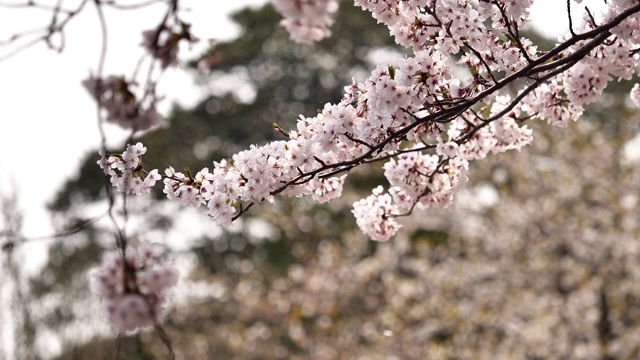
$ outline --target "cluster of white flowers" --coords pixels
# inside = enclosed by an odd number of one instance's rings
[[[621,24],[613,28],[611,31],[614,35],[625,41],[630,41],[636,44],[640,43],[640,16],[637,12],[629,15]],[[636,5],[637,5],[637,1],[633,0],[616,0],[609,3],[608,12],[604,14],[603,21],[607,22]]]
[[[185,204],[198,207],[204,203],[210,210],[208,214],[216,224],[223,225],[229,225],[236,211],[230,199],[234,198],[234,187],[216,187],[216,184],[223,185],[227,183],[224,180],[225,174],[223,169],[225,164],[216,164],[216,167],[213,173],[210,173],[208,168],[204,168],[193,177],[189,173],[186,175],[176,171],[171,167],[165,170],[165,177],[164,182],[165,186],[163,191],[170,200],[175,200]]]
[[[384,165],[384,175],[392,186],[390,192],[395,204],[404,208],[410,208],[415,204],[421,207],[436,207],[448,205],[453,198],[454,191],[460,186],[467,181],[468,162],[463,159],[455,158],[445,163],[436,155],[430,155],[419,152],[411,152],[399,155],[397,161],[392,159]]]
[[[120,155],[108,155],[103,148],[100,151],[101,158],[98,162],[99,166],[103,169],[104,174],[110,177],[111,184],[119,190],[119,191],[138,195],[148,193],[155,184],[157,180],[161,178],[156,168],[147,173],[142,167],[141,156],[146,153],[147,149],[139,142],[134,145],[127,145],[127,149]]]
[[[334,21],[331,16],[338,10],[338,1],[334,0],[273,0],[272,2],[275,8],[285,17],[280,24],[286,28],[290,35],[291,39],[299,43],[308,44],[321,40],[331,35],[330,27]]]
[[[613,78],[628,80],[632,79],[639,56],[633,50],[637,47],[637,43],[619,38],[614,43],[608,46],[599,46],[592,51],[580,62],[564,73],[561,78],[566,99],[573,105],[578,116],[582,113],[583,107],[598,100],[601,96],[609,81]],[[585,31],[594,28],[586,22]],[[584,45],[584,42],[577,45]]]
[[[371,195],[354,203],[354,207],[353,212],[356,218],[357,224],[362,231],[374,240],[380,241],[384,241],[388,239],[396,233],[400,226],[396,221],[394,216],[399,214],[397,206],[393,204],[392,197],[388,194],[383,194],[383,188],[379,186],[373,190]]]
[[[326,104],[316,117],[301,117],[294,132],[285,133],[290,139],[253,147],[232,156],[232,160],[213,163],[213,172],[203,168],[195,177],[166,169],[165,190],[168,198],[195,206],[206,204],[208,215],[218,224],[227,224],[242,213],[244,204],[260,202],[277,194],[289,196],[310,196],[321,202],[340,196],[346,172],[365,162],[386,160],[385,175],[390,184],[388,194],[377,188],[372,196],[356,203],[353,211],[360,228],[376,240],[387,240],[400,227],[393,218],[403,211],[411,212],[415,206],[447,206],[459,187],[466,182],[469,162],[492,154],[520,148],[532,142],[532,131],[522,122],[540,118],[560,127],[579,117],[584,106],[598,98],[609,81],[614,78],[631,79],[638,57],[632,50],[638,47],[637,19],[633,16],[612,29],[616,34],[592,46],[589,39],[583,40],[567,35],[554,55],[540,54],[528,39],[519,38],[517,29],[526,22],[531,1],[481,1],[478,7],[468,0],[355,0],[355,4],[372,12],[374,17],[388,26],[398,43],[414,50],[415,56],[406,58],[393,65],[379,65],[363,83],[354,83],[345,88],[345,97],[337,104]],[[332,9],[332,1],[277,0],[274,5],[291,21],[302,23],[299,17],[321,19],[326,26],[326,16]],[[123,155],[121,159],[102,157],[101,165],[119,190],[136,193],[125,176],[133,177],[142,169]],[[605,19],[612,19],[638,3],[634,1],[615,1]],[[522,86],[515,96],[502,90],[507,82]],[[113,163],[131,175],[113,175]],[[586,31],[595,27],[587,22],[581,29]],[[640,99],[636,85],[633,100]],[[465,70],[467,77],[453,77]],[[292,30],[293,36],[299,36],[299,31]]]
[[[216,224],[229,225],[237,211],[236,207],[241,202],[258,202],[271,197],[271,193],[294,179],[299,171],[310,172],[316,160],[309,157],[311,153],[303,150],[298,141],[293,139],[288,141],[276,141],[264,147],[254,147],[234,155],[231,162],[223,161],[215,164],[212,171],[205,167],[194,176],[177,172],[171,167],[165,170],[164,191],[169,199],[174,200],[197,207],[206,203],[207,213]],[[283,190],[288,196],[309,195],[318,201],[324,202],[340,196],[345,176],[311,179],[298,186],[292,186]]]
[[[112,323],[122,331],[130,331],[140,327],[152,326],[158,323],[162,313],[162,308],[166,301],[168,291],[178,282],[178,270],[170,264],[161,262],[162,247],[146,244],[136,249],[129,247],[124,254],[120,251],[112,251],[105,253],[100,267],[94,271],[92,278],[92,285],[94,292],[103,298],[103,309]]]

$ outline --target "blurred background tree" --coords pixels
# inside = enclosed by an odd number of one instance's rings
[[[373,243],[357,231],[350,211],[352,202],[381,178],[372,165],[351,175],[343,197],[325,206],[302,199],[279,199],[256,207],[229,229],[216,228],[195,210],[168,203],[160,190],[153,197],[128,199],[130,236],[133,240],[166,243],[183,273],[165,324],[178,358],[253,359],[412,359],[496,359],[631,359],[639,357],[640,276],[637,207],[640,183],[631,142],[638,129],[638,114],[630,110],[626,99],[630,85],[619,82],[588,112],[587,120],[563,130],[534,123],[535,143],[522,152],[489,157],[472,170],[472,180],[449,209],[423,212],[404,223],[405,229],[388,243]],[[238,39],[218,44],[202,56],[212,65],[196,75],[198,82],[212,93],[193,109],[174,109],[169,126],[137,138],[152,150],[144,156],[146,165],[202,168],[243,148],[282,136],[272,129],[275,121],[285,129],[294,128],[299,114],[312,115],[323,103],[337,101],[353,73],[361,80],[381,57],[401,56],[384,27],[377,26],[368,14],[343,2],[333,29],[334,36],[311,48],[293,44],[278,24],[280,17],[269,7],[242,10],[233,17],[243,29]],[[91,152],[75,180],[69,180],[50,207],[61,229],[84,229],[53,244],[48,265],[32,283],[28,308],[37,309],[29,319],[37,337],[57,336],[63,351],[58,359],[114,358],[113,330],[94,315],[99,311],[97,297],[86,298],[87,271],[114,242],[108,223],[92,221],[104,208],[104,181]],[[123,340],[124,358],[162,358],[167,352],[152,331],[143,331]]]

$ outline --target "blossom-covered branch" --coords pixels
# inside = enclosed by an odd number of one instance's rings
[[[315,118],[301,117],[296,130],[285,133],[289,139],[252,147],[191,176],[168,168],[165,172],[165,192],[169,198],[193,205],[206,205],[208,215],[218,224],[227,225],[254,204],[277,194],[288,196],[309,196],[321,202],[340,196],[347,172],[361,164],[385,159],[385,175],[389,182],[388,195],[378,187],[370,197],[355,204],[354,213],[362,230],[376,240],[387,240],[399,227],[394,218],[417,207],[447,206],[458,188],[466,182],[469,161],[481,159],[489,154],[520,148],[532,141],[532,132],[523,122],[540,119],[560,127],[581,116],[584,106],[598,99],[611,78],[631,79],[638,57],[632,50],[640,43],[637,15],[640,5],[633,1],[620,1],[610,4],[599,25],[587,20],[577,34],[564,37],[549,52],[540,52],[530,40],[519,36],[521,27],[528,21],[529,8],[534,1],[481,1],[475,7],[472,1],[437,0],[423,1],[374,1],[356,0],[356,4],[371,12],[374,17],[388,26],[397,43],[412,49],[416,54],[393,65],[379,65],[365,82],[347,86],[342,101],[337,104],[327,104]],[[287,16],[322,17],[332,5],[311,11],[305,1],[279,1],[276,6]],[[453,76],[464,70],[467,76]],[[292,9],[303,11],[290,16]]]

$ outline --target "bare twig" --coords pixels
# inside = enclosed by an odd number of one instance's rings
[[[569,23],[569,29],[571,34],[572,34],[575,38],[576,34],[573,29],[572,15],[571,12],[571,0],[567,0],[566,5],[567,3],[567,15]]]

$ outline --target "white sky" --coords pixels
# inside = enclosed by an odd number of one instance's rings
[[[55,53],[40,44],[0,63],[0,193],[18,192],[21,207],[25,212],[24,234],[29,237],[51,234],[52,230],[44,205],[53,198],[66,179],[74,175],[85,152],[98,146],[100,140],[96,124],[95,105],[80,84],[97,65],[101,43],[99,25],[94,7],[90,1],[86,9],[68,25],[66,47],[62,54]],[[164,5],[158,4],[151,8],[137,11],[108,11],[107,16],[109,27],[109,50],[104,74],[131,74],[142,52],[140,47],[141,31],[155,27],[165,10]],[[183,16],[193,24],[194,33],[201,39],[230,39],[237,31],[226,17],[231,11],[249,5],[263,4],[267,0],[243,0],[225,1],[181,0],[182,6],[193,8]],[[192,77],[179,69],[170,69],[163,77],[159,92],[168,98],[163,102],[165,113],[175,99],[187,107],[196,103],[204,93],[193,84]],[[0,41],[6,39],[18,30],[46,24],[48,13],[32,9],[26,10],[0,8]],[[567,28],[564,0],[537,0],[532,10],[532,17],[542,30],[550,34],[558,34]],[[123,139],[124,133],[115,127],[107,126],[109,138],[113,144]],[[27,0],[4,1],[23,4]],[[74,4],[78,0],[67,0],[64,4]],[[181,58],[193,58],[194,51]],[[52,0],[42,0],[43,3],[56,3]]]

